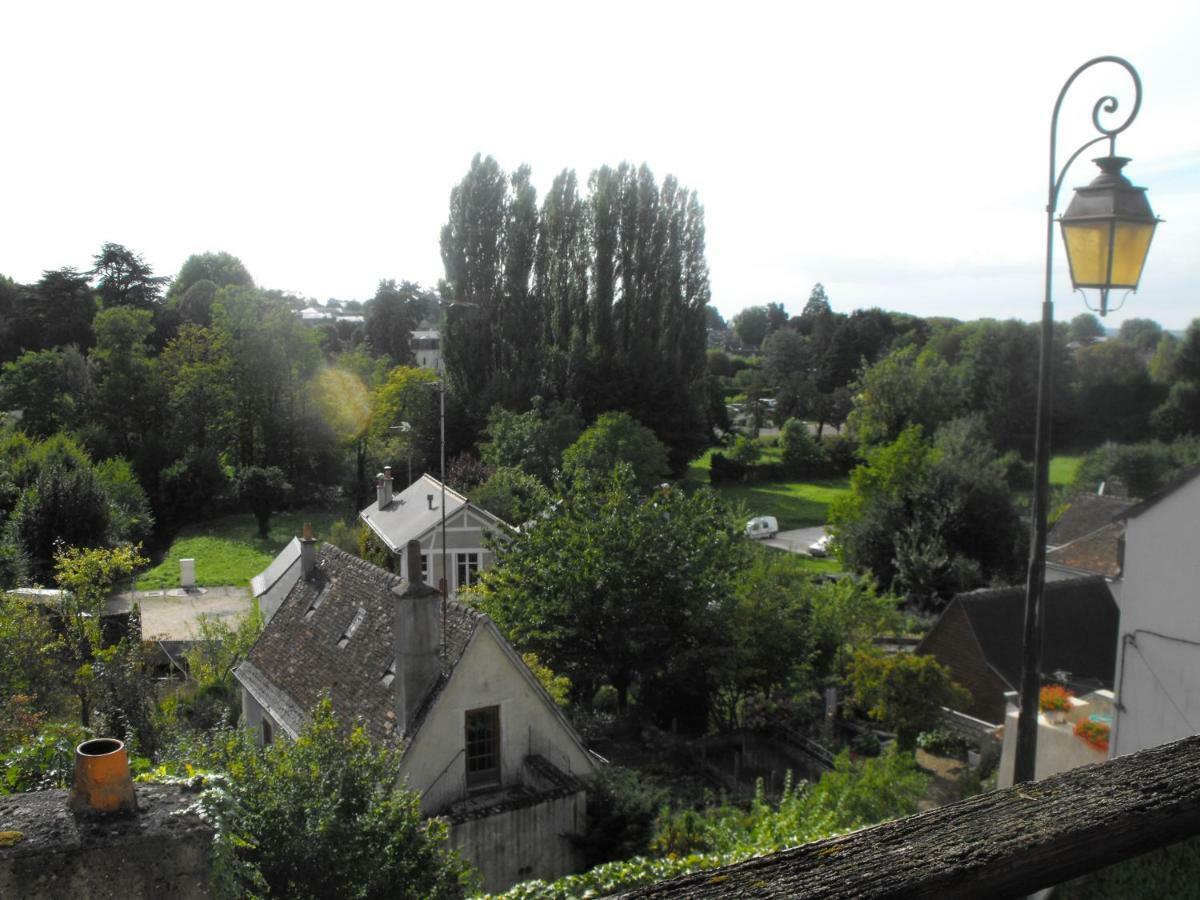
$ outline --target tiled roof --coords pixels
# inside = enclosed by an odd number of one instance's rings
[[[1125,529],[1123,522],[1114,522],[1061,546],[1057,546],[1047,552],[1046,561],[1050,564],[1072,570],[1081,574],[1093,574],[1114,578],[1121,574],[1121,543]]]
[[[1046,674],[1061,670],[1071,673],[1071,681],[1094,682],[1109,690],[1113,687],[1118,625],[1118,610],[1104,579],[1096,575],[1082,578],[1045,583],[1044,598],[1045,603],[1042,672]],[[957,595],[951,604],[959,604],[966,614],[987,663],[1012,690],[1018,689],[1021,674],[1025,587],[1015,587],[977,591]]]
[[[1133,501],[1123,498],[1091,493],[1081,493],[1072,499],[1070,506],[1062,513],[1047,536],[1047,546],[1052,547],[1059,547],[1094,533],[1112,523],[1133,505]]]
[[[437,592],[422,583],[412,583],[330,545],[320,545],[313,573],[296,583],[238,671],[238,677],[261,703],[265,699],[283,713],[284,727],[297,728],[325,690],[329,693],[335,711],[343,721],[361,720],[369,735],[377,740],[396,743],[403,725],[397,721],[395,687],[385,676],[394,666],[393,631],[396,605],[403,596],[430,596]],[[420,726],[426,711],[457,664],[484,616],[454,601],[447,602],[447,644],[442,676],[411,725],[414,734]],[[348,640],[338,646],[354,621],[359,620]]]

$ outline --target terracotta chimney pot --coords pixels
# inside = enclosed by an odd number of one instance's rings
[[[85,741],[76,748],[73,784],[68,797],[68,806],[78,814],[109,814],[116,813],[133,814],[139,810],[133,787],[127,753],[123,742],[112,738],[99,738]]]

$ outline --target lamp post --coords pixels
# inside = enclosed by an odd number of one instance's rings
[[[1044,292],[1040,341],[1035,448],[1035,463],[1030,556],[1026,589],[1019,718],[1013,783],[1033,781],[1035,773],[1043,620],[1050,447],[1051,390],[1052,386],[1051,357],[1054,326],[1051,294],[1054,218],[1062,184],[1069,167],[1084,151],[1103,140],[1109,143],[1109,156],[1095,160],[1102,173],[1089,185],[1079,189],[1060,221],[1075,290],[1089,288],[1099,290],[1101,317],[1111,309],[1108,298],[1112,290],[1136,291],[1157,219],[1152,213],[1143,188],[1134,187],[1120,171],[1129,160],[1115,155],[1116,136],[1130,126],[1140,110],[1142,91],[1140,78],[1130,63],[1117,56],[1099,56],[1078,67],[1061,88],[1051,118]],[[1116,113],[1119,103],[1113,95],[1102,96],[1093,106],[1092,123],[1099,135],[1077,148],[1060,171],[1056,163],[1058,117],[1065,97],[1075,80],[1093,66],[1110,63],[1122,67],[1132,79],[1136,94],[1129,115],[1115,127],[1104,127],[1100,115]]]

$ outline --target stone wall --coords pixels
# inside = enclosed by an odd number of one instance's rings
[[[451,823],[449,844],[484,875],[483,890],[489,893],[502,891],[521,881],[537,877],[548,881],[579,871],[581,857],[570,837],[583,832],[586,796],[582,790],[572,794],[478,818]]]
[[[63,900],[74,897],[105,898],[167,898],[185,900],[209,897],[209,877],[212,831],[196,814],[186,811],[195,798],[177,786],[141,784],[136,786],[140,812],[132,817],[94,819],[78,818],[68,810],[66,790],[45,791],[0,797],[0,897],[27,900]]]

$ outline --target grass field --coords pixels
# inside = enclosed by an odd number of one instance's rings
[[[327,535],[331,524],[340,517],[325,511],[310,510],[275,514],[271,519],[269,538],[259,539],[256,520],[249,514],[231,515],[188,526],[179,532],[161,564],[138,576],[137,589],[148,590],[179,587],[179,559],[192,557],[196,562],[197,586],[212,587],[247,584],[254,575],[263,570],[280,550],[295,536],[300,534],[304,522],[312,522],[317,538]]]
[[[730,504],[744,503],[747,516],[770,515],[777,517],[781,531],[821,525],[826,523],[828,506],[834,498],[849,491],[849,479],[845,477],[807,482],[764,482],[740,484],[710,485],[711,456],[714,451],[710,450],[689,465],[688,481],[693,484],[711,486]],[[778,454],[777,448],[769,446],[764,448],[764,461],[770,460],[772,453]]]
[[[1050,484],[1054,486],[1071,484],[1083,459],[1083,456],[1067,456],[1052,456],[1050,463]]]

